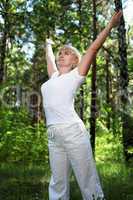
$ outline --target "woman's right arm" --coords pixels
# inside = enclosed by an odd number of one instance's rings
[[[110,32],[111,32],[112,28],[118,26],[118,25],[120,22],[121,17],[122,15],[122,11],[120,10],[116,12],[115,12],[110,21],[108,24],[98,36],[95,40],[86,51],[85,55],[83,56],[81,61],[78,66],[78,70],[80,74],[81,75],[85,76],[85,74],[86,76],[94,59],[99,50],[105,41]]]
[[[53,41],[49,39],[46,39],[46,54],[47,68],[48,76],[51,77],[51,76],[54,72],[58,71],[55,61],[55,57],[53,53],[52,47]]]

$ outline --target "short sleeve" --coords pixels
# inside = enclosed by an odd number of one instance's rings
[[[78,67],[75,68],[70,72],[77,81],[81,83],[85,80],[86,76],[82,75],[79,74]]]
[[[50,78],[50,79],[58,76],[59,72],[60,71],[56,71],[54,72],[53,72]]]
[[[80,75],[78,71],[78,68],[77,67],[75,68],[74,69],[70,71],[69,76],[70,76],[72,81],[72,85],[71,86],[74,92],[79,88],[84,81],[86,77],[87,76]]]

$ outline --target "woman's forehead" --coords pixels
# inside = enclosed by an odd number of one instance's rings
[[[64,52],[68,52],[72,54],[74,54],[74,51],[72,49],[65,47],[61,48],[59,51],[59,53]]]

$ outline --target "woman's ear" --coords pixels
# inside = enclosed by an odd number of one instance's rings
[[[73,63],[73,65],[77,65],[79,63],[79,59],[75,56]]]
[[[71,69],[74,69],[76,66],[76,64],[72,64]]]

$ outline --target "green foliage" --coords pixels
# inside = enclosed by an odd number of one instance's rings
[[[124,163],[123,148],[122,142],[122,138],[118,135],[113,136],[111,133],[104,128],[102,128],[98,133],[97,132],[98,136],[96,139],[96,158],[99,164],[101,163],[101,164],[106,162],[107,163],[113,163],[118,162]],[[103,134],[100,134],[101,133]]]
[[[44,126],[44,122],[42,120],[39,124],[35,124],[33,127],[31,124],[31,120],[26,109],[22,109],[18,111],[17,110],[9,109],[3,109],[0,114],[1,118],[0,119],[0,125],[1,129],[0,136],[1,140],[0,145],[0,161],[3,162],[23,162],[28,164],[33,163],[43,163],[47,164],[48,162],[47,138],[46,129]]]
[[[80,1],[64,0],[66,1],[56,0],[34,0],[30,1],[20,0],[13,0],[9,1],[1,1],[0,6],[0,25],[1,39],[3,34],[7,30],[5,67],[5,82],[0,89],[5,90],[5,103],[16,102],[16,97],[14,88],[18,83],[24,89],[30,91],[39,90],[39,86],[47,79],[47,75],[44,44],[46,37],[51,37],[55,42],[54,49],[55,53],[60,45],[70,42],[83,53],[87,49],[91,42],[93,33],[92,18],[92,1],[88,0]],[[5,192],[1,199],[7,200],[6,193],[10,194],[9,200],[16,198],[10,196],[14,193],[17,200],[20,199],[33,199],[34,188],[37,188],[36,193],[42,195],[35,196],[34,199],[47,199],[47,193],[49,176],[46,180],[43,176],[47,173],[48,161],[47,134],[43,120],[36,124],[32,124],[32,118],[27,111],[29,105],[25,105],[28,107],[18,110],[3,107],[0,111],[0,163],[7,163],[0,170],[3,175],[0,179],[4,181],[5,177],[14,177],[5,185],[0,185],[0,194]],[[120,72],[118,66],[118,44],[116,31],[114,30],[106,41],[106,46],[109,56],[109,90],[110,102],[107,102],[106,93],[107,95],[107,87],[105,53],[101,50],[97,58],[97,88],[98,92],[97,99],[97,107],[98,115],[96,129],[96,158],[98,169],[100,173],[103,186],[107,200],[132,200],[132,181],[131,170],[125,166],[123,154],[121,112],[119,111],[121,107],[120,102],[119,84],[120,80]],[[128,112],[132,119],[128,124],[128,135],[126,130],[129,145],[127,149],[129,154],[133,154],[133,149],[130,142],[132,126],[132,122],[133,112],[131,108],[132,105],[133,73],[132,38],[133,34],[132,27],[129,27],[128,38],[129,39],[127,48],[128,54],[129,84],[129,90],[130,104],[128,104]],[[88,73],[87,79],[83,86],[84,95],[82,100],[80,90],[77,95],[76,104],[78,113],[80,114],[81,107],[84,107],[84,122],[89,126],[91,95],[91,73]],[[100,1],[100,3],[97,2],[97,18],[98,20],[97,27],[99,33],[107,22],[110,17],[110,13],[114,10],[114,5],[113,1]],[[81,199],[80,194],[77,188],[77,184],[72,181],[72,199]],[[32,46],[26,54],[23,49],[30,43]],[[107,123],[110,119],[110,130],[107,129]],[[3,11],[7,13],[6,20],[6,25]],[[30,59],[28,53],[34,54]],[[0,53],[4,51],[1,47]],[[40,166],[39,170],[34,168]],[[19,196],[22,192],[24,196]],[[0,48],[2,42],[0,39]],[[132,159],[130,163],[132,166]]]
[[[113,199],[123,200],[127,199],[132,200],[132,192],[133,188],[132,179],[132,171],[133,173],[132,167],[125,165],[124,157],[123,155],[123,151],[122,138],[118,135],[113,136],[109,131],[105,131],[103,132],[99,131],[96,140],[96,161],[98,170],[101,178],[101,182],[103,186],[103,190],[105,194],[106,199],[109,200],[115,200]],[[132,166],[133,162],[132,165],[130,162],[131,166]]]
[[[122,154],[123,148],[121,142],[121,138],[117,136],[118,137],[114,137],[108,132],[104,132],[100,131],[97,136],[96,143],[96,162],[98,173],[99,173],[102,186],[105,196],[107,200],[126,200],[124,199],[132,200],[132,193],[133,189],[132,178],[132,167],[124,165],[123,152]],[[28,166],[22,162],[19,164],[13,164],[9,163],[3,164],[1,162],[0,169],[0,179],[2,180],[3,184],[0,185],[0,198],[6,200],[13,199],[11,200],[24,199],[30,199],[32,200],[38,197],[41,200],[48,199],[48,187],[50,179],[50,169],[46,168],[43,163],[40,163]],[[77,183],[73,173],[70,182],[70,194],[72,200],[80,200],[82,199],[80,191]]]
[[[128,61],[129,68],[129,72],[133,73],[133,57],[130,57]]]

